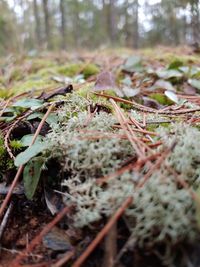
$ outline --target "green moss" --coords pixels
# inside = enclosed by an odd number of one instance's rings
[[[53,67],[56,66],[56,62],[53,61],[46,58],[40,58],[42,59],[38,58],[40,59],[34,59],[27,62],[31,67],[30,68],[30,73],[35,73],[42,69],[47,68]]]
[[[120,103],[120,107],[124,110],[128,110],[126,111],[130,110],[132,110],[130,109],[134,106],[133,105],[124,103]]]
[[[12,89],[1,88],[1,85],[0,88],[0,100],[2,98],[3,99],[7,99],[12,96],[14,95],[14,93]]]
[[[92,82],[92,84],[87,83],[89,84],[87,84],[83,86],[79,89],[76,91],[76,94],[82,97],[85,97],[85,99],[88,95],[88,93],[93,101],[96,97],[97,96],[91,93],[91,92],[94,86]]]
[[[51,81],[53,80],[48,79],[44,80],[46,79],[30,79],[25,81],[16,83],[12,88],[12,92],[17,94],[23,92],[29,91],[35,89],[44,89],[49,87],[55,85],[55,82]]]
[[[171,105],[174,103],[168,98],[164,94],[158,93],[152,93],[154,94],[150,94],[149,97],[157,101],[159,104],[164,105]]]
[[[6,148],[4,144],[4,139],[0,133],[0,174],[1,176],[5,173],[10,169],[14,167],[14,163],[12,159],[11,160],[7,152]]]
[[[62,66],[57,67],[55,70],[56,70],[58,74],[70,77],[73,77],[81,72],[84,76],[85,80],[86,79],[91,76],[96,74],[101,70],[94,64],[90,64],[86,65],[83,63],[79,63],[75,64],[69,64]]]
[[[79,71],[83,65],[84,64],[78,63],[76,64],[69,64],[62,66],[57,67],[57,69],[56,69],[58,74],[70,77],[76,76],[74,75],[78,74]]]
[[[13,70],[10,76],[10,80],[13,81],[19,81],[23,79],[24,77],[23,70],[21,68],[16,66]]]
[[[54,75],[57,75],[58,74],[57,69],[57,67],[46,67],[48,68],[43,68],[36,73],[32,76],[29,77],[33,77],[38,78],[36,77],[43,78],[50,78]]]
[[[18,151],[19,150],[23,147],[22,143],[18,140],[11,140],[10,142],[10,146],[14,151]]]
[[[89,78],[90,76],[98,74],[100,71],[99,67],[97,65],[93,64],[89,64],[84,68],[83,69],[82,74],[83,74],[85,79]]]

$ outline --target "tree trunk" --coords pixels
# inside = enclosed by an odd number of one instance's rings
[[[37,4],[37,0],[34,0],[33,3],[34,16],[35,20],[35,34],[37,41],[37,45],[40,49],[42,43],[41,32],[41,26],[39,13]]]
[[[65,2],[64,0],[60,0],[60,10],[61,22],[60,26],[61,40],[61,48],[65,50],[66,48],[66,17],[65,6]]]
[[[193,2],[192,0],[191,7],[191,13],[192,17],[191,21],[192,31],[192,39],[194,43],[199,43],[200,41],[200,32],[199,34],[200,28],[200,23],[199,18],[200,20],[199,7],[199,0],[194,0]]]
[[[108,21],[109,37],[111,42],[113,45],[116,41],[117,34],[116,21],[116,15],[115,0],[111,0],[109,1],[109,5],[108,9],[109,8],[108,17]]]
[[[109,35],[111,43],[114,44],[116,42],[117,34],[116,19],[116,15],[115,0],[110,0],[109,5],[108,19],[109,23]]]
[[[133,47],[136,49],[138,49],[139,45],[139,4],[138,0],[135,0],[134,6],[135,4],[134,11],[134,25],[133,30],[134,28],[133,33]]]
[[[48,0],[43,0],[43,9],[44,15],[45,31],[46,39],[47,47],[48,49],[52,49],[52,43],[50,31],[50,20],[48,6]]]

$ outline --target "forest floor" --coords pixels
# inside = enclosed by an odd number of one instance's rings
[[[187,47],[169,48],[160,47],[136,52],[128,49],[106,50],[99,50],[95,52],[80,51],[76,53],[34,53],[18,56],[12,55],[0,59],[0,236],[1,241],[0,254],[0,266],[41,266],[130,267],[159,267],[164,266],[199,267],[200,208],[200,55]]]

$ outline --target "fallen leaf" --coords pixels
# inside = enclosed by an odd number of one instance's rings
[[[180,71],[171,69],[170,70],[164,69],[160,69],[162,70],[158,70],[155,72],[158,77],[164,79],[177,78],[181,78],[183,75]]]
[[[34,143],[31,147],[29,147],[24,151],[18,154],[15,159],[14,163],[16,167],[18,167],[22,165],[27,163],[30,159],[34,157],[43,151],[47,146],[47,144],[43,143],[36,142],[38,143]]]
[[[128,58],[125,63],[122,67],[123,70],[129,72],[139,72],[143,70],[142,61],[141,57],[137,56],[132,56]]]
[[[43,101],[39,99],[22,99],[16,102],[11,106],[15,107],[28,108],[32,108],[30,109],[34,110],[38,108],[43,106]]]
[[[159,81],[158,79],[154,85],[156,88],[157,90],[157,88],[160,89],[164,89],[172,91],[176,91],[172,84],[170,82],[160,79]]]
[[[55,251],[67,251],[72,250],[73,246],[71,244],[70,239],[67,235],[65,231],[66,230],[59,229],[58,227],[54,227],[52,230],[43,237],[43,242],[44,246]]]
[[[189,79],[188,82],[190,85],[199,90],[200,90],[200,80],[194,79]]]
[[[140,92],[140,88],[136,88],[134,89],[127,86],[126,86],[122,88],[122,90],[125,96],[128,97],[133,97],[139,94]]]
[[[44,193],[46,204],[48,208],[52,215],[54,215],[61,209],[62,205],[62,199],[61,195],[57,193],[53,190],[49,188],[45,188],[44,191]]]
[[[94,88],[94,91],[98,91],[111,90],[115,91],[117,94],[118,92],[120,93],[115,81],[115,77],[112,73],[108,71],[103,71],[105,72],[101,72],[97,77]]]

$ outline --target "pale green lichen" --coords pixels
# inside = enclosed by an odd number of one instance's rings
[[[165,163],[193,187],[200,183],[199,175],[199,169],[200,131],[190,126],[175,124],[167,128],[159,128],[158,132],[163,143],[159,151],[166,151],[175,141],[175,145],[161,167],[153,173],[141,188],[136,187],[137,183],[150,168],[146,164],[140,173],[128,171],[121,175],[111,178],[103,185],[97,184],[97,178],[113,173],[122,166],[125,161],[136,154],[127,140],[114,137],[110,138],[109,134],[123,133],[113,127],[117,122],[113,115],[102,112],[90,116],[86,111],[90,101],[76,95],[70,95],[66,101],[66,105],[59,111],[59,124],[53,128],[51,133],[47,136],[48,148],[43,153],[47,159],[56,159],[60,163],[63,180],[64,202],[75,207],[74,212],[68,215],[72,226],[77,228],[88,227],[106,217],[110,217],[128,197],[133,196],[133,203],[125,212],[125,217],[134,240],[135,245],[143,249],[154,249],[160,245],[164,245],[169,252],[174,246],[187,242],[194,242],[198,232],[196,218],[195,204],[189,191],[181,187],[173,173],[165,167]],[[101,133],[105,138],[97,136]],[[148,119],[155,119],[154,115]]]
[[[112,127],[116,121],[113,115],[102,112],[92,117],[88,117],[87,112],[80,112],[78,115],[73,117],[63,124],[63,126],[55,127],[52,133],[48,135],[48,141],[49,145],[47,153],[48,157],[57,158],[62,166],[63,170],[71,173],[71,176],[85,179],[101,177],[117,169],[133,153],[133,149],[127,140],[122,140],[116,137],[109,137],[109,133],[115,132]],[[104,134],[104,138],[97,136],[102,133]]]
[[[65,100],[65,104],[63,108],[59,110],[58,115],[59,122],[63,124],[64,122],[68,122],[69,119],[74,117],[78,115],[78,113],[82,112],[87,110],[87,108],[90,104],[90,101],[89,101],[85,98],[74,93],[75,94],[70,94],[66,96]]]
[[[69,204],[76,204],[76,211],[71,217],[74,226],[79,228],[84,226],[88,226],[93,223],[98,221],[104,217],[104,216],[108,217],[116,211],[127,198],[133,195],[134,189],[134,174],[124,173],[123,175],[110,179],[106,185],[102,187],[96,184],[96,178],[88,179],[84,182],[81,182],[79,179],[73,178],[63,181],[63,186],[67,187],[68,192],[64,198],[64,201]]]
[[[157,170],[150,178],[143,187],[135,191],[134,196],[134,201],[133,206],[126,211],[127,218],[130,220],[130,224],[136,244],[141,248],[149,249],[155,247],[155,245],[164,244],[169,247],[185,241],[189,242],[195,240],[197,232],[197,225],[195,217],[195,206],[192,197],[188,190],[182,188],[178,188],[174,178],[167,171]]]
[[[199,155],[200,147],[200,131],[193,127],[192,127],[185,124],[177,123],[171,125],[171,127],[167,129],[162,127],[158,129],[158,133],[159,133],[166,147],[170,147],[175,141],[175,146],[169,155],[166,160],[167,164],[168,164],[176,170],[178,174],[181,174],[183,179],[189,183],[189,185],[195,186],[195,187],[200,185],[200,159]]]

